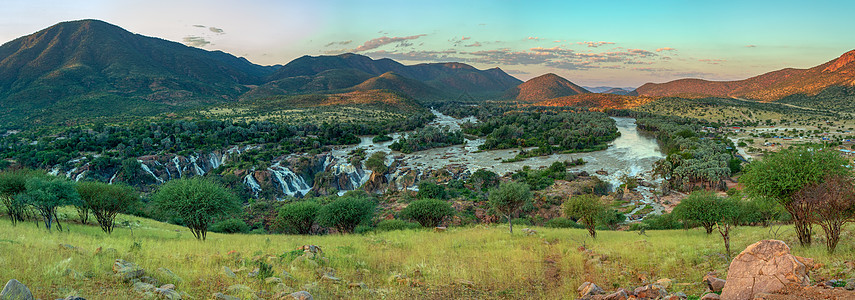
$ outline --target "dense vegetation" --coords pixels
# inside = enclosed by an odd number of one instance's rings
[[[518,154],[518,158],[562,153],[583,152],[601,150],[606,148],[607,144],[619,136],[615,122],[606,115],[602,113],[582,111],[576,112],[560,112],[545,111],[541,112],[524,112],[508,113],[500,117],[495,117],[476,124],[468,124],[464,129],[464,133],[477,135],[486,137],[485,143],[478,148],[484,150],[515,148],[538,147],[535,149],[524,151]]]
[[[418,129],[413,132],[402,137],[389,146],[390,150],[399,151],[405,153],[409,153],[439,147],[444,147],[452,145],[462,144],[464,141],[463,132],[450,130],[448,126],[441,127],[433,126],[428,126],[421,129]]]

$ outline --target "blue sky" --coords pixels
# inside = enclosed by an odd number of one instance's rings
[[[855,48],[855,37],[850,33],[855,26],[855,1],[465,1],[231,1],[223,0],[201,1],[150,0],[120,1],[4,0],[0,18],[0,41],[8,41],[63,21],[92,18],[103,20],[140,34],[159,37],[210,50],[223,50],[261,64],[283,64],[302,55],[318,55],[354,52],[377,58],[388,57],[409,64],[426,62],[461,61],[482,68],[499,67],[524,80],[550,71],[582,85],[637,86],[647,82],[662,82],[678,78],[691,77],[719,80],[744,78],[787,67],[805,68],[821,64]]]

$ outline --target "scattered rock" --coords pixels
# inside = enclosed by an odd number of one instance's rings
[[[160,289],[168,289],[175,290],[176,288],[177,287],[173,284],[165,284],[160,287]]]
[[[223,274],[230,278],[236,278],[236,275],[229,267],[225,266],[223,268]]]
[[[116,275],[120,277],[123,281],[130,281],[144,276],[145,271],[137,265],[131,262],[126,261],[121,259],[116,259],[114,263],[112,268]]]
[[[538,233],[536,230],[528,228],[525,228],[521,230],[524,234],[528,236],[535,235]]]
[[[706,293],[708,294],[704,294],[699,300],[720,300],[721,298],[718,294],[712,293]]]
[[[135,280],[136,281],[145,282],[143,283],[148,283],[155,286],[160,286],[161,284],[158,280],[152,277],[148,276],[143,276]]]
[[[302,250],[305,252],[311,253],[317,255],[321,255],[324,253],[323,252],[319,246],[313,245],[304,245],[302,246],[297,248],[297,250]]]
[[[367,285],[364,283],[360,282],[358,283],[351,283],[347,286],[351,289],[367,289]]]
[[[748,300],[753,299],[756,293],[774,293],[781,290],[786,286],[792,284],[803,286],[809,285],[810,281],[807,275],[807,268],[800,258],[790,254],[790,249],[784,242],[777,240],[763,240],[749,246],[738,255],[731,263],[721,297],[730,300]]]
[[[247,277],[251,277],[250,278],[258,276],[260,270],[259,268],[255,268],[255,269],[247,274]]]
[[[265,283],[273,285],[282,283],[282,279],[281,279],[277,277],[269,277],[265,278]]]
[[[7,282],[2,291],[0,291],[0,300],[33,300],[34,298],[31,292],[28,287],[23,284],[15,279],[12,279]]]
[[[709,290],[716,293],[720,293],[724,287],[726,282],[725,280],[717,278],[711,274],[708,274],[704,276],[703,281],[707,286]]]
[[[601,300],[623,300],[628,299],[629,296],[627,292],[623,289],[619,289],[619,290],[613,293],[605,295],[599,298]]]
[[[653,283],[666,289],[670,288],[673,282],[671,279],[666,278],[662,278]]]
[[[312,296],[309,292],[305,291],[299,291],[290,294],[288,295],[292,298],[290,299],[301,300],[313,300]],[[287,299],[289,298],[284,298]]]
[[[341,281],[341,279],[337,277],[333,276],[329,274],[324,274],[320,279],[326,282],[331,282],[335,283]]]
[[[162,299],[174,300],[178,300],[182,299],[182,295],[173,289],[168,289],[158,288],[154,290],[154,293],[160,297]]]
[[[677,292],[670,296],[671,300],[676,300],[678,299],[683,300],[688,298],[688,297],[685,293],[681,292]]]
[[[61,299],[57,299],[60,300],[86,300],[85,298],[78,296],[68,296],[68,297]]]
[[[171,280],[169,281],[175,283],[179,282],[182,282],[183,280],[181,277],[175,274],[170,270],[162,267],[155,270],[165,278]]]
[[[634,290],[634,294],[639,298],[645,298],[656,299],[665,297],[668,294],[665,288],[657,284],[650,284],[644,286],[638,287]]]
[[[223,294],[223,293],[213,293],[212,298],[215,300],[240,300],[239,298]]]
[[[133,284],[133,289],[134,291],[142,293],[147,292],[153,292],[156,288],[155,286],[149,283],[141,282],[137,282]]]
[[[603,294],[605,291],[599,287],[595,284],[590,282],[584,282],[577,290],[577,292],[579,292],[580,297],[587,297],[595,295]]]
[[[253,298],[253,297],[255,293],[253,289],[245,285],[240,284],[236,284],[228,287],[227,290],[228,295],[236,296],[236,297],[244,299],[247,298]]]

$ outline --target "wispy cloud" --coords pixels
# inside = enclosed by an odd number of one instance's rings
[[[354,52],[360,52],[375,49],[388,44],[410,40],[414,40],[427,35],[425,34],[420,34],[418,35],[409,36],[403,37],[391,37],[385,36],[373,39],[367,41],[363,44],[354,49]]]
[[[590,47],[595,48],[603,45],[607,45],[616,44],[613,42],[598,41],[600,42],[587,41],[589,42],[577,42],[577,44],[582,45],[587,45],[587,47]]]
[[[183,40],[184,44],[189,46],[196,47],[203,47],[211,43],[204,38],[205,37],[195,36],[188,36],[183,38]]]
[[[480,47],[483,45],[479,42],[474,42],[474,43],[466,45],[463,46],[465,47]]]
[[[208,27],[209,31],[213,32],[217,34],[224,34],[224,30],[220,28],[214,27]]]
[[[538,41],[536,40],[541,40],[541,38],[539,37],[532,37],[530,36],[526,39],[529,40],[533,40]]]
[[[701,62],[705,62],[709,64],[717,65],[723,62],[727,62],[726,61],[725,59],[700,59],[697,61]]]
[[[670,47],[662,47],[664,48],[660,48],[656,49],[656,52],[669,51],[676,51],[677,49]]]
[[[754,48],[758,46],[752,44],[748,45],[744,46],[744,47],[749,48]]]
[[[348,40],[344,41],[336,41],[328,43],[323,47],[329,47],[335,45],[347,45],[353,42],[351,41],[353,40]]]
[[[463,41],[471,39],[471,37],[468,37],[464,36],[460,39]]]

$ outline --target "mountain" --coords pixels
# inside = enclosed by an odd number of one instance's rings
[[[353,90],[361,91],[376,90],[387,90],[396,91],[404,94],[416,99],[427,99],[436,97],[443,94],[441,91],[430,86],[418,80],[406,78],[390,71],[376,77],[371,78],[351,88]]]
[[[135,114],[150,114],[194,105],[234,100],[249,89],[245,86],[259,84],[276,69],[253,64],[246,60],[220,51],[208,51],[165,40],[134,34],[114,25],[95,20],[83,20],[60,23],[30,35],[13,40],[0,46],[0,116],[7,124],[46,123],[61,119],[116,115],[124,113]]]
[[[586,93],[576,95],[561,97],[542,101],[532,104],[536,106],[561,106],[584,107],[599,109],[627,109],[632,108],[654,101],[653,97],[640,97],[614,94],[600,93]]]
[[[846,87],[855,85],[855,50],[852,50],[835,59],[815,67],[807,69],[800,69],[788,68],[737,81],[710,81],[699,79],[682,79],[660,84],[648,83],[636,89],[639,95],[662,97],[662,96],[699,97],[731,97],[751,99],[765,101],[773,101],[794,95],[814,96],[828,88],[842,86]]]
[[[559,76],[552,73],[548,73],[531,79],[518,86],[509,89],[504,93],[504,98],[532,102],[579,94],[590,93],[589,91]]]
[[[483,98],[500,95],[504,91],[522,82],[497,68],[485,70],[480,70],[468,65],[460,63],[431,63],[412,65],[404,65],[388,58],[374,60],[366,56],[350,53],[332,56],[304,56],[291,61],[269,76],[267,80],[273,83],[277,82],[297,80],[306,80],[300,78],[311,78],[333,70],[355,70],[375,77],[391,72],[403,78],[419,81],[432,88],[445,93],[458,94],[465,93]],[[294,90],[282,89],[287,93],[301,93],[300,89]],[[361,81],[353,84],[358,85]]]
[[[634,89],[617,88],[613,88],[608,90],[600,92],[601,93],[607,94],[626,95],[636,96],[637,94]]]
[[[621,90],[632,91],[636,89],[632,87],[620,87],[602,86],[594,87],[584,86],[582,87],[593,93],[604,93],[610,90],[621,89]]]

